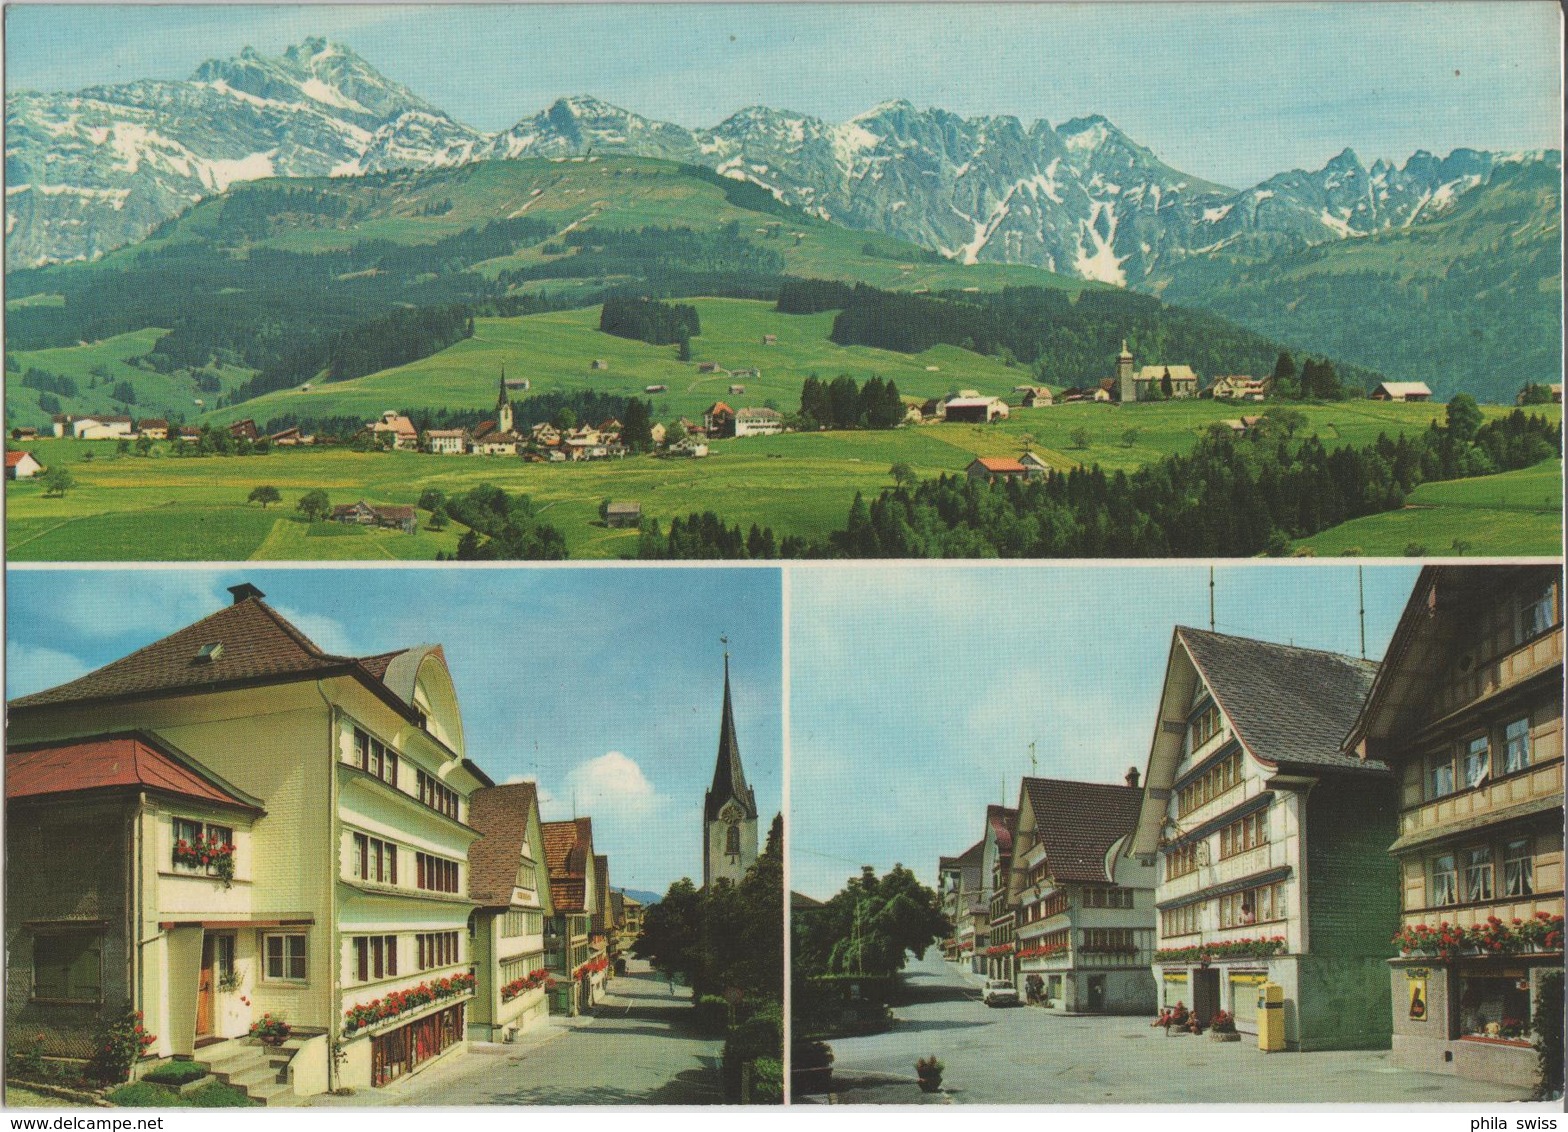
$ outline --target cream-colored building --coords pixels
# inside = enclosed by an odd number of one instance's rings
[[[54,901],[76,908],[52,917],[98,925],[103,953],[121,952],[87,1008],[94,1016],[138,1008],[157,1037],[155,1055],[200,1055],[213,1063],[248,1057],[241,1083],[305,1094],[385,1083],[464,1043],[465,1013],[472,996],[467,851],[478,835],[469,823],[470,796],[490,780],[466,758],[457,697],[440,648],[428,645],[360,659],[325,653],[268,606],[257,588],[240,584],[232,605],[84,677],[11,702],[8,744],[23,747],[134,732],[191,763],[194,777],[224,785],[228,800],[137,794],[130,819],[129,863],[116,866],[132,878],[125,921],[94,914],[90,890],[104,886],[88,869],[69,873]],[[51,956],[40,952],[37,926],[7,915],[11,1003],[46,1009]],[[199,828],[207,842],[233,838],[232,878],[184,865],[176,844]],[[280,1051],[258,1053],[247,1028],[265,1013],[284,1017],[295,1034]],[[57,848],[46,842],[10,846],[6,868],[9,885]],[[372,1015],[368,1004],[406,990],[406,1010]]]
[[[478,985],[468,1024],[469,1037],[485,1041],[510,1040],[543,1020],[548,1013],[547,985],[550,980],[545,947],[545,925],[552,912],[536,786],[526,782],[482,788],[471,797],[471,824],[483,835],[470,851],[470,895],[478,905],[473,924],[474,956]]]

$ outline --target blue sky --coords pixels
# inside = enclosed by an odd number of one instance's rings
[[[468,753],[497,782],[534,777],[542,786],[545,820],[570,818],[575,794],[578,813],[593,816],[596,848],[610,854],[612,884],[661,892],[683,874],[700,881],[700,814],[716,758],[723,685],[722,635],[728,635],[738,741],[764,823],[782,806],[781,592],[778,572],[768,569],[446,569],[10,570],[6,581],[7,698],[55,685],[125,655],[230,603],[225,587],[248,580],[264,591],[270,604],[327,651],[363,656],[424,642],[443,644],[462,709]]]
[[[345,42],[383,72],[458,118],[484,130],[502,129],[568,94],[593,94],[640,113],[690,126],[711,125],[744,106],[761,103],[840,121],[892,97],[972,115],[1003,114],[1060,121],[1101,112],[1178,169],[1240,188],[1290,168],[1316,168],[1349,145],[1368,163],[1382,156],[1402,163],[1417,148],[1443,153],[1460,146],[1504,150],[1561,146],[1559,11],[1551,0],[1463,3],[797,4],[518,5],[513,7],[12,5],[6,9],[7,89],[68,89],[145,77],[183,79],[205,58],[232,56],[248,44],[269,55],[313,33]]]
[[[933,884],[938,856],[959,854],[980,838],[986,804],[1014,804],[1025,774],[1119,783],[1129,766],[1146,766],[1172,630],[1178,624],[1209,627],[1208,568],[1168,563],[1120,566],[890,566],[796,570],[790,576],[791,888],[819,898],[831,896],[865,863],[881,872],[900,862]],[[1359,655],[1357,571],[1345,565],[1307,565],[1285,562],[1215,568],[1215,627],[1221,632]],[[1380,658],[1417,576],[1416,566],[1367,566],[1364,571],[1368,657]],[[1029,743],[1035,743],[1038,771],[1031,771]]]

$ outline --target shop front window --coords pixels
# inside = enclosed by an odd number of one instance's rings
[[[1460,1033],[1462,1037],[1527,1041],[1530,1012],[1529,981],[1524,975],[1501,976],[1493,973],[1471,975],[1460,971]]]

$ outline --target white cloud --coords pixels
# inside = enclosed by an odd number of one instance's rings
[[[89,671],[89,666],[74,655],[54,649],[13,643],[8,646],[5,666],[8,698],[29,694],[73,680]]]
[[[114,571],[85,572],[57,589],[58,599],[52,612],[71,629],[88,637],[109,636],[150,631],[163,635],[229,604],[216,574],[188,572]]]
[[[567,774],[566,783],[572,793],[577,813],[601,815],[608,819],[622,815],[646,815],[660,803],[660,798],[636,761],[619,751],[611,751],[576,766]]]
[[[348,633],[342,623],[331,617],[320,614],[298,612],[285,606],[273,604],[273,609],[325,652],[345,656],[357,655]]]

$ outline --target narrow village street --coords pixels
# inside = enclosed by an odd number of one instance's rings
[[[571,1019],[555,1017],[520,1037],[516,1045],[474,1044],[467,1055],[450,1059],[388,1086],[343,1097],[312,1097],[311,1105],[424,1105],[457,1106],[496,1105],[721,1104],[719,1069],[723,1041],[696,1036],[689,1028],[690,989],[671,985],[633,960],[630,974],[612,979],[608,998],[589,1015]]]
[[[894,1010],[897,1020],[890,1033],[830,1042],[835,1055],[832,1103],[1119,1104],[1438,1103],[1526,1100],[1524,1091],[1452,1076],[1418,1073],[1393,1066],[1386,1051],[1363,1051],[1262,1054],[1249,1034],[1240,1043],[1216,1043],[1207,1037],[1167,1036],[1142,1017],[1066,1016],[1033,1007],[987,1008],[980,1002],[980,979],[928,952],[924,961],[910,960],[905,976],[913,1001]],[[945,1064],[942,1094],[928,1096],[917,1091],[914,1060],[934,1054]],[[830,1097],[798,1097],[796,1102],[823,1103]]]

